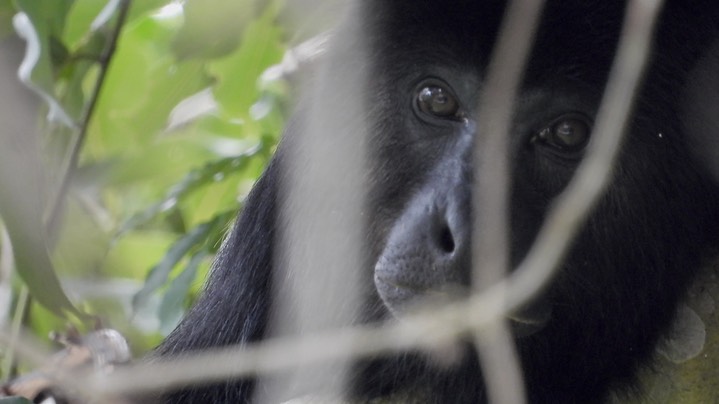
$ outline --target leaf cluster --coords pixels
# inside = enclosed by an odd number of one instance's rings
[[[21,321],[40,335],[63,326],[69,320],[82,324],[92,314],[124,332],[140,351],[152,346],[177,323],[198,292],[220,242],[243,199],[269,159],[285,121],[289,88],[285,77],[259,80],[264,71],[281,62],[288,42],[279,21],[284,8],[281,2],[194,0],[180,2],[169,0],[118,1],[74,0],[4,0],[0,2],[0,22],[12,23],[15,31],[1,30],[2,37],[20,36],[27,42],[27,52],[18,72],[23,84],[43,100],[39,121],[38,140],[42,147],[23,159],[39,168],[37,192],[0,192],[0,228],[9,234],[18,281],[8,286],[16,297],[19,289],[28,288],[32,300]],[[18,214],[24,205],[31,206],[24,216]],[[8,189],[0,175],[0,189]],[[0,160],[7,153],[0,146]]]

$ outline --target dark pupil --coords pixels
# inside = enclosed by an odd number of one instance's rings
[[[455,115],[457,108],[456,103],[451,95],[446,94],[443,88],[439,87],[425,87],[420,92],[418,99],[421,110],[427,113],[440,116],[446,116]]]
[[[588,130],[583,122],[576,120],[565,120],[558,123],[553,130],[555,139],[559,144],[561,146],[572,148],[583,146],[588,137]]]

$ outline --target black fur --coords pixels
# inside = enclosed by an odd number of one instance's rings
[[[669,328],[676,306],[716,236],[719,189],[694,162],[688,147],[681,107],[689,72],[719,35],[719,3],[713,0],[688,2],[669,0],[665,6],[659,22],[650,63],[611,184],[581,232],[546,298],[551,308],[551,318],[542,330],[517,340],[531,402],[594,402],[603,400],[611,390],[630,386],[637,368],[651,359],[657,339]],[[469,236],[472,158],[470,150],[476,126],[424,114],[414,105],[418,89],[427,77],[446,83],[456,97],[469,122],[473,122],[486,67],[504,9],[503,1],[364,0],[345,26],[351,34],[362,32],[362,42],[349,34],[327,57],[328,80],[342,80],[345,69],[358,62],[369,70],[364,94],[331,94],[331,85],[324,86],[328,100],[363,97],[369,124],[366,217],[366,266],[361,289],[367,294],[362,311],[363,321],[381,321],[400,314],[414,296],[397,296],[370,281],[375,274],[426,289],[440,289],[449,284],[460,287],[469,281]],[[553,198],[567,185],[582,154],[560,152],[536,143],[535,134],[567,111],[593,120],[613,57],[624,14],[625,2],[599,1],[548,1],[514,112],[511,142],[513,180],[511,201],[511,258],[516,265],[531,244]],[[191,350],[257,341],[266,337],[274,292],[276,230],[287,154],[293,147],[292,139],[306,135],[302,119],[297,119],[245,206],[216,263],[204,295],[181,324],[158,349],[158,355],[174,355]],[[481,374],[474,353],[449,369],[435,366],[420,355],[406,354],[360,362],[355,368],[350,395],[361,400],[420,389],[428,403],[475,403],[484,400]],[[248,380],[187,389],[171,396],[167,402],[250,402],[254,383]],[[431,239],[440,231],[450,232],[443,248],[453,254],[451,260],[425,252],[436,246]],[[366,61],[351,53],[352,45],[366,46]]]

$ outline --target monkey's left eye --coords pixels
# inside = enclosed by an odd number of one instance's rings
[[[442,118],[459,118],[459,103],[451,92],[442,86],[436,85],[429,85],[421,88],[417,95],[417,105],[422,112]]]
[[[555,121],[549,126],[541,130],[532,140],[541,142],[549,146],[564,152],[576,152],[580,151],[586,146],[589,141],[591,129],[587,119],[583,117],[572,115],[567,115]]]

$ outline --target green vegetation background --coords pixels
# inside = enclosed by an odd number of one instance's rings
[[[243,200],[270,157],[286,120],[288,86],[285,77],[264,78],[263,71],[280,62],[292,39],[283,28],[287,10],[280,1],[154,0],[108,2],[95,0],[0,0],[0,41],[15,40],[15,36],[29,30],[39,47],[39,57],[31,63],[30,85],[45,101],[37,115],[37,124],[42,146],[39,162],[43,181],[42,230],[48,259],[24,263],[17,253],[22,250],[23,239],[13,220],[8,193],[0,193],[0,214],[16,254],[16,282],[0,285],[13,291],[13,307],[0,307],[43,340],[51,330],[63,330],[70,324],[85,330],[93,325],[83,314],[95,315],[105,325],[123,332],[138,355],[157,344],[177,323],[201,288],[214,255]],[[25,302],[18,298],[27,287],[30,297]],[[26,310],[12,311],[19,304],[28,304]],[[44,255],[43,248],[23,246]],[[24,26],[18,12],[27,17]]]
[[[0,308],[2,328],[26,328],[44,342],[50,331],[66,329],[68,323],[87,331],[97,319],[127,337],[136,355],[144,354],[172,330],[199,292],[216,251],[243,200],[274,150],[289,110],[290,77],[270,68],[281,62],[287,50],[324,29],[334,10],[304,8],[304,1],[206,0],[119,0],[0,0],[0,44],[30,35],[39,51],[26,72],[25,81],[44,102],[37,114],[36,127],[28,128],[27,137],[38,131],[41,147],[37,161],[27,161],[28,167],[39,166],[42,190],[22,196],[39,206],[36,219],[18,220],[18,197],[0,187],[0,231],[10,237],[15,257],[12,282],[0,276],[0,292],[12,295],[11,304]],[[717,265],[708,265],[688,304],[693,312],[687,329],[679,329],[663,356],[659,354],[654,371],[641,375],[650,402],[719,402],[719,331]],[[0,269],[7,264],[9,241],[0,237]],[[4,350],[1,378],[7,377],[8,351]],[[0,148],[0,162],[11,153]],[[13,94],[0,94],[0,100],[12,100]]]

